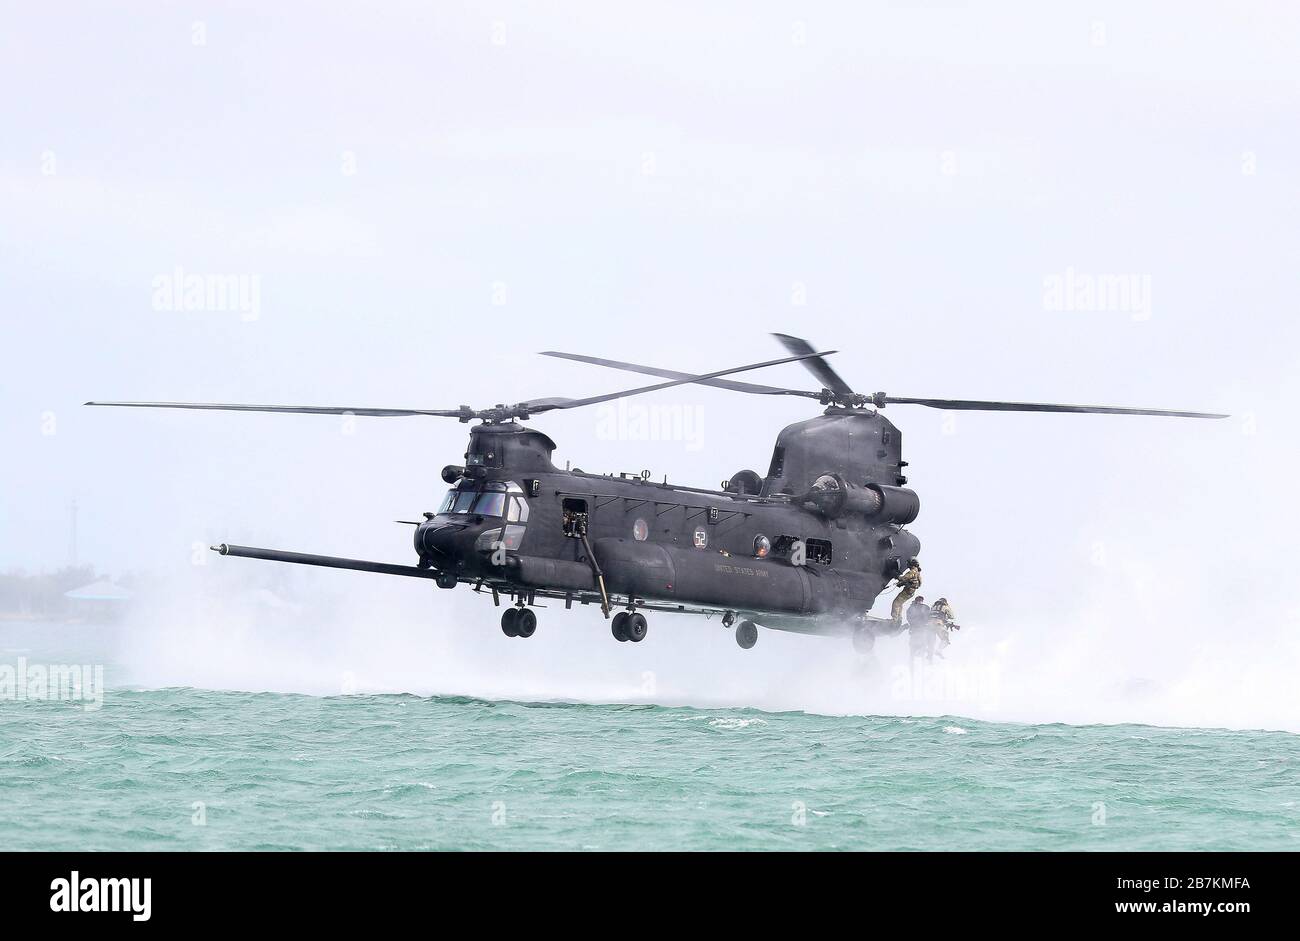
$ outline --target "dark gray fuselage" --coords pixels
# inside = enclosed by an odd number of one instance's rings
[[[849,618],[867,611],[883,588],[919,550],[919,541],[902,526],[916,515],[915,495],[905,490],[900,433],[889,421],[872,411],[831,407],[821,416],[788,426],[778,435],[769,471],[758,493],[711,491],[672,486],[626,475],[606,476],[557,469],[550,460],[555,446],[548,436],[510,421],[473,427],[463,475],[453,488],[460,492],[510,485],[511,499],[526,501],[526,508],[507,507],[501,517],[470,512],[439,512],[416,528],[415,543],[423,563],[507,592],[558,591],[586,599],[598,589],[591,551],[612,596],[697,610],[733,611],[755,617],[767,627],[816,631],[816,620]],[[837,475],[850,487],[873,487],[912,499],[912,511],[892,519],[882,510],[873,518],[853,504],[834,514],[799,498],[829,475]],[[579,513],[587,540],[572,536]],[[761,535],[771,547],[764,557],[755,546]]]

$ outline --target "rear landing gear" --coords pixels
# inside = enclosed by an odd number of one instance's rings
[[[638,612],[623,611],[616,614],[611,621],[611,632],[613,637],[621,642],[632,642],[639,643],[646,637],[648,630],[648,623],[645,617]]]
[[[753,621],[745,620],[738,625],[735,630],[735,640],[742,649],[749,649],[755,646],[758,638],[758,627]]]
[[[530,608],[510,607],[503,612],[501,619],[501,629],[506,636],[528,638],[534,634],[537,624],[537,617]]]
[[[530,637],[534,634],[537,624],[537,618],[535,614],[530,608],[519,609],[519,613],[515,625],[518,636],[524,638]]]
[[[874,647],[875,635],[871,628],[864,624],[857,626],[854,630],[852,637],[853,646],[855,651],[860,654],[867,654],[871,653]]]

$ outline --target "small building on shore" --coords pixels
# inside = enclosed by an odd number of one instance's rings
[[[71,604],[71,609],[75,616],[90,620],[110,620],[120,616],[133,596],[131,592],[107,579],[101,579],[66,592],[64,596]]]

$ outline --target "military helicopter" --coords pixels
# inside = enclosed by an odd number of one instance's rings
[[[542,398],[488,408],[438,410],[151,402],[91,402],[87,405],[394,417],[431,416],[474,422],[463,462],[443,467],[441,478],[450,487],[438,507],[414,522],[414,566],[226,544],[211,547],[222,555],[429,579],[445,590],[464,584],[502,606],[501,629],[507,637],[532,637],[537,627],[537,599],[599,607],[617,641],[639,643],[648,635],[647,611],[718,616],[744,650],[754,647],[760,627],[809,634],[850,636],[861,652],[901,628],[896,622],[867,615],[878,596],[920,551],[920,542],[906,527],[919,516],[920,498],[907,484],[900,431],[880,413],[884,407],[904,404],[946,409],[1226,418],[1222,414],[1156,409],[905,397],[854,392],[825,359],[835,351],[818,352],[804,339],[774,333],[789,356],[700,375],[553,350],[547,356],[659,377],[664,382],[582,399]],[[715,490],[651,481],[649,473],[601,475],[553,465],[554,440],[519,423],[550,411],[581,407],[690,383],[750,394],[797,396],[815,400],[825,411],[779,432],[766,475],[742,469]],[[821,386],[817,392],[729,380],[729,375],[790,362],[802,362]]]

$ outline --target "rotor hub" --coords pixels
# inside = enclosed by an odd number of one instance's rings
[[[819,393],[819,400],[822,405],[832,405],[847,408],[863,408],[870,404],[880,408],[884,406],[886,399],[884,392],[871,395],[853,392],[838,392],[824,387]]]

